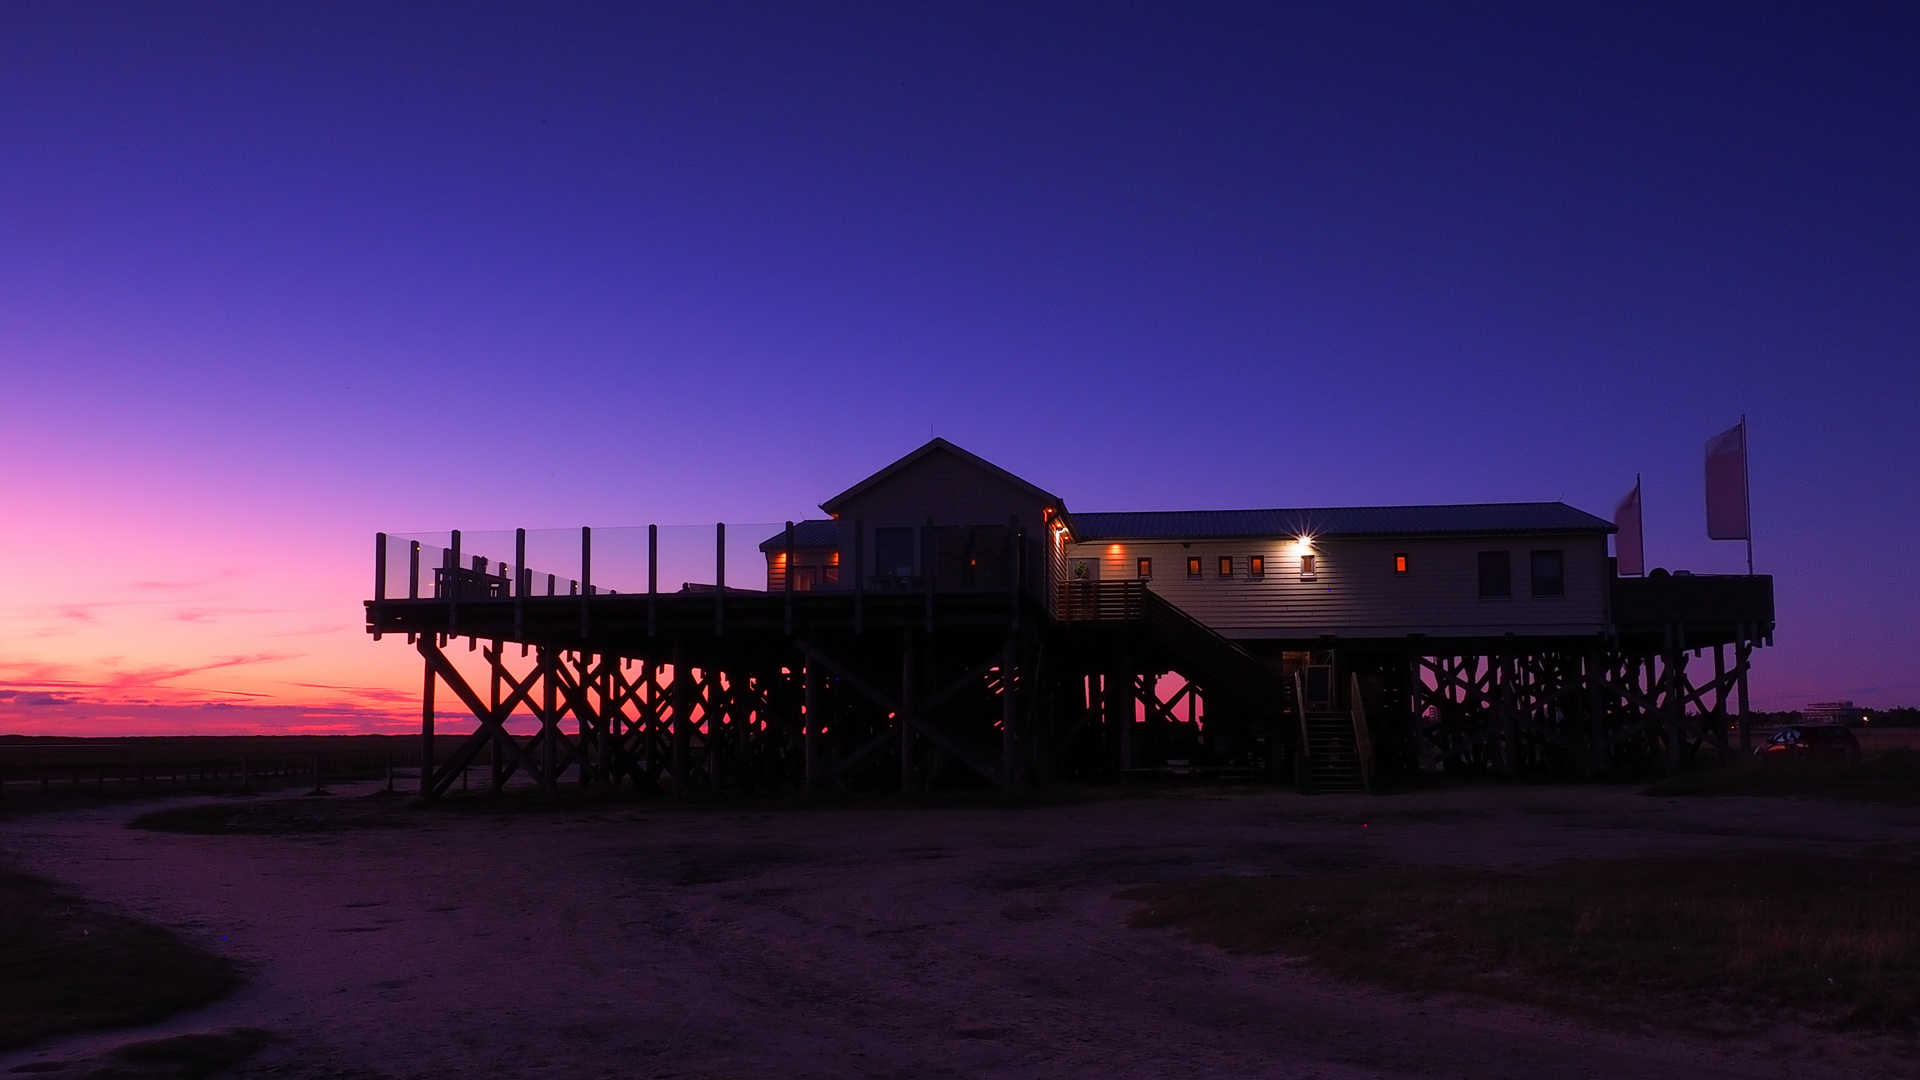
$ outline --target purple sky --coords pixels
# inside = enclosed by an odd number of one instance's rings
[[[1920,703],[1915,403],[1920,384],[1920,6],[1880,5],[1298,7],[529,5],[47,5],[0,11],[0,438],[12,596],[0,600],[0,728],[34,729],[37,715],[132,723],[126,709],[331,709],[376,716],[418,680],[403,648],[357,636],[373,532],[791,518],[937,432],[1092,510],[1561,499],[1603,515],[1644,474],[1650,565],[1741,570],[1743,546],[1704,539],[1701,444],[1748,414],[1758,569],[1778,575],[1779,647],[1759,657],[1756,707],[1846,696],[1873,705]]]

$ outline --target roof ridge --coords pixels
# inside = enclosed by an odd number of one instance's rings
[[[914,463],[937,451],[945,451],[986,472],[1042,498],[1046,503],[1056,506],[1063,506],[1061,498],[1012,472],[941,437],[934,438],[843,491],[818,505],[830,515],[835,515],[835,507],[889,478]]]

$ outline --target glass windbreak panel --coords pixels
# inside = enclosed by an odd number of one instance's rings
[[[1005,588],[1007,584],[1007,567],[1010,560],[1010,529],[1004,525],[935,527],[934,538],[936,575],[934,584],[937,589],[957,590]]]
[[[729,522],[724,525],[724,558],[721,545],[722,533],[716,525],[664,525],[657,528],[657,589],[661,593],[712,593],[721,582],[728,591],[765,592],[768,582],[768,558],[773,553],[761,551],[762,544],[784,533],[784,522]],[[622,554],[610,570],[609,586],[622,593],[648,591],[648,539],[646,527],[607,531],[615,535]]]
[[[1564,565],[1563,551],[1559,550],[1535,550],[1530,553],[1531,573],[1531,595],[1537,597],[1561,597],[1565,595]]]
[[[387,535],[385,599],[431,598],[435,596],[436,570],[447,565],[447,534]]]
[[[767,555],[758,548],[762,542],[783,532],[783,523],[750,522],[725,524],[725,545],[718,544],[722,530],[715,525],[659,526],[654,540],[646,526],[581,528],[526,530],[524,566],[516,566],[516,537],[513,530],[464,531],[389,535],[386,554],[386,598],[395,599],[415,595],[424,598],[503,598],[523,591],[532,597],[577,595],[585,589],[597,595],[645,593],[649,586],[649,562],[657,564],[659,592],[712,591],[723,572],[727,590],[764,591],[767,578]],[[418,544],[418,573],[414,574],[414,545]],[[449,591],[457,581],[458,594]]]

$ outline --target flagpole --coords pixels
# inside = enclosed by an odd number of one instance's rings
[[[1746,417],[1743,413],[1740,424],[1741,438],[1741,460],[1743,472],[1743,499],[1746,516],[1746,540],[1748,576],[1753,576],[1753,552],[1751,518],[1750,475],[1746,423]]]

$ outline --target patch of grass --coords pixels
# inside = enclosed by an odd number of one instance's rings
[[[1121,894],[1143,903],[1130,919],[1138,927],[1174,927],[1195,940],[1235,951],[1290,954],[1331,973],[1405,991],[1472,993],[1618,1021],[1723,1033],[1753,1030],[1763,1017],[1786,1010],[1807,1021],[1846,1029],[1912,1031],[1920,1017],[1920,860],[1911,849],[1877,849],[1854,855],[1747,853],[1563,861],[1527,874],[1439,867],[1314,878],[1232,878],[1147,886]]]
[[[201,1080],[219,1073],[250,1058],[272,1038],[268,1032],[254,1028],[240,1028],[222,1032],[193,1033],[133,1043],[118,1047],[107,1054],[104,1061],[86,1073],[87,1080]]]
[[[40,879],[0,869],[0,1050],[75,1031],[150,1023],[171,1014],[218,1000],[239,981],[227,960],[186,943],[168,930],[132,919],[98,912]]]
[[[135,817],[126,824],[128,828],[153,831],[205,835],[279,835],[340,832],[367,829],[401,827],[413,823],[405,804],[396,799],[325,800],[305,798],[275,801],[218,803],[162,809]]]
[[[1722,768],[1706,769],[1664,779],[1649,787],[1644,794],[1681,796],[1700,795],[1796,796],[1902,805],[1920,805],[1920,752],[1898,748],[1851,764],[1834,762],[1739,762]]]

